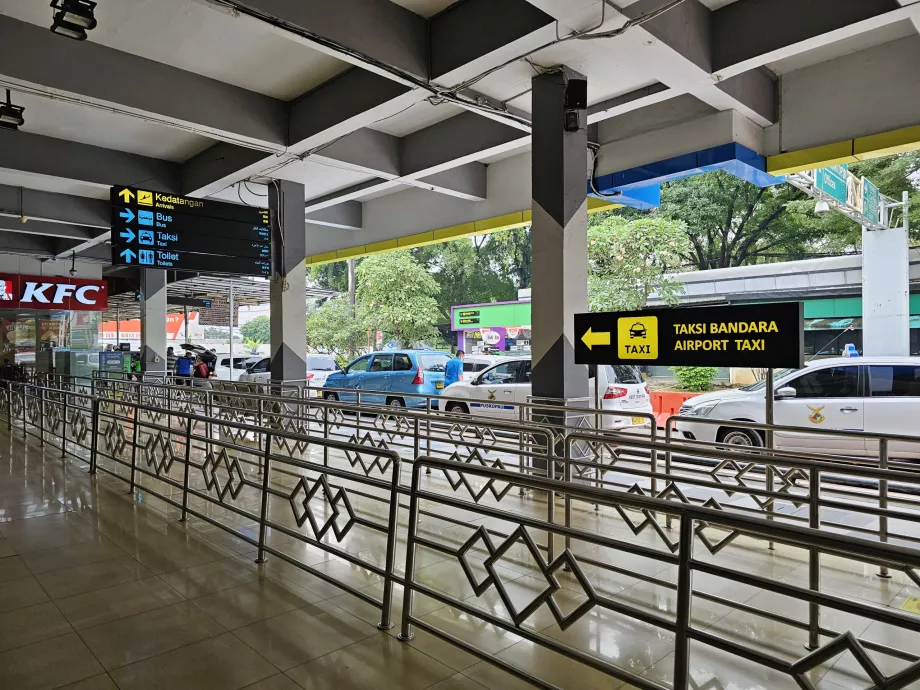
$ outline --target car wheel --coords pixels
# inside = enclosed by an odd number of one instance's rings
[[[405,402],[400,398],[388,398],[386,402],[388,406],[397,408],[401,408],[405,407]]]
[[[446,408],[446,412],[451,413],[466,414],[470,413],[466,405],[462,403],[456,402],[450,402]]]
[[[330,401],[338,401],[338,397],[336,393],[332,392],[328,392],[323,395],[325,400]]]
[[[764,445],[762,438],[756,431],[748,429],[734,428],[721,429],[718,436],[718,442],[728,445],[746,448],[758,448]]]

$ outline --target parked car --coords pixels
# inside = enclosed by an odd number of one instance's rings
[[[506,358],[496,355],[470,354],[465,356],[463,363],[463,371],[465,376],[478,373],[504,360]]]
[[[527,357],[507,357],[500,363],[496,364],[476,375],[467,377],[462,381],[450,385],[443,394],[446,398],[455,398],[446,402],[446,411],[453,412],[491,415],[513,419],[518,419],[520,404],[528,402],[532,394],[531,375],[531,359]],[[630,411],[651,415],[652,409],[648,388],[638,367],[630,365],[604,365],[599,367],[589,366],[589,392],[593,397],[595,372],[600,372],[598,386],[601,396],[601,409],[615,411]],[[602,422],[602,428],[622,429],[632,427],[643,427],[650,424],[648,419],[640,416],[632,417],[624,415],[605,415]]]
[[[438,395],[443,392],[445,367],[451,356],[445,352],[425,350],[404,350],[376,352],[357,358],[341,370],[330,374],[325,381],[325,388],[351,389],[362,392],[361,402],[399,407],[426,407],[425,398],[413,398],[411,394]],[[330,400],[355,401],[358,394],[345,391],[323,391],[323,397]]]
[[[241,356],[234,355],[233,360],[233,369],[230,368],[230,359],[229,355],[218,355],[218,361],[215,370],[216,377],[220,380],[238,381],[247,372],[248,368],[262,359],[262,357],[249,355]]]
[[[802,369],[784,369],[774,374],[774,421],[776,425],[802,427],[804,432],[775,431],[774,436],[775,447],[789,450],[863,456],[878,456],[877,441],[806,433],[810,430],[851,430],[887,434],[913,435],[920,415],[920,357],[846,357],[812,361]],[[764,434],[734,425],[733,421],[765,422],[765,380],[741,389],[708,393],[691,399],[681,407],[680,415],[726,421],[719,424],[706,424],[690,421],[678,421],[677,430],[684,438],[742,446],[763,446]],[[893,441],[889,447],[889,455],[905,458],[920,458],[920,444]]]
[[[326,354],[306,354],[306,380],[311,387],[322,387],[330,374],[338,370],[339,368],[334,356]],[[242,382],[257,383],[268,383],[271,379],[269,368],[271,359],[267,357],[256,357],[242,376],[238,379]]]

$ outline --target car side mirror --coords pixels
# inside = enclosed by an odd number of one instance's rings
[[[470,383],[472,386],[476,386],[480,385],[482,381],[480,377],[476,377],[472,379]]]
[[[797,394],[795,388],[787,386],[778,389],[775,393],[775,399],[778,400],[790,399],[795,398]]]

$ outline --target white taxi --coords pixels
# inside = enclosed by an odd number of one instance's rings
[[[508,419],[519,419],[521,405],[529,402],[532,395],[531,374],[531,359],[527,357],[509,357],[479,373],[464,373],[464,380],[447,386],[442,395],[448,399],[444,409],[448,412],[495,416]],[[637,367],[629,365],[604,365],[596,368],[592,365],[589,369],[589,392],[593,396],[595,370],[600,372],[599,388],[602,409],[623,412],[636,412],[637,416],[621,415],[605,415],[602,427],[609,428],[643,427],[650,424],[650,419],[638,415],[653,413],[648,387]]]
[[[878,457],[878,441],[856,437],[839,437],[807,433],[812,430],[842,430],[913,436],[920,418],[920,357],[844,357],[811,361],[802,369],[784,369],[774,373],[774,423],[781,426],[800,427],[802,431],[778,431],[774,433],[775,447],[787,450]],[[690,399],[681,407],[680,415],[688,419],[677,422],[677,430],[685,439],[745,446],[764,446],[764,434],[736,424],[742,422],[764,423],[766,382],[762,381],[742,389],[709,393]],[[889,445],[890,457],[920,459],[920,443],[895,441]],[[698,423],[693,418],[714,420],[718,423]]]

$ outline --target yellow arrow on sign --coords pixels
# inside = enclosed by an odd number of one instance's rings
[[[118,195],[127,203],[133,200],[134,194],[131,190],[127,189],[123,189]]]
[[[588,330],[582,338],[582,340],[589,349],[589,350],[593,349],[593,346],[610,345],[610,332],[592,332],[590,326]]]

